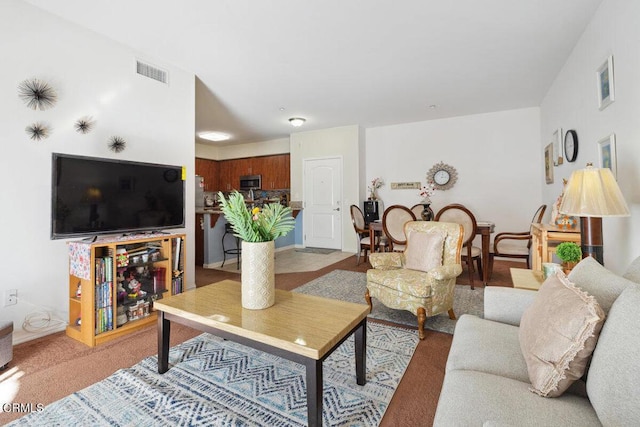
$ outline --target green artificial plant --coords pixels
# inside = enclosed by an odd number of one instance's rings
[[[279,237],[285,235],[295,227],[295,219],[291,216],[292,210],[290,207],[286,207],[278,203],[267,204],[262,208],[255,207],[250,210],[246,205],[243,195],[237,191],[233,191],[227,199],[222,192],[217,193],[221,209],[226,219],[232,226],[235,235],[244,241],[249,242],[265,242],[274,240]]]
[[[579,262],[582,258],[582,254],[581,249],[576,243],[572,242],[562,242],[557,246],[556,251],[556,255],[564,262]]]

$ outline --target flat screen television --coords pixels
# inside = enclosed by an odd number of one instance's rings
[[[98,235],[141,232],[185,227],[185,189],[182,177],[182,167],[177,166],[147,163],[53,153],[52,158],[52,204],[51,239]]]

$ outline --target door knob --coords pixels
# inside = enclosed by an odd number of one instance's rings
[[[332,209],[335,211],[340,211],[340,210],[339,206],[338,208]]]

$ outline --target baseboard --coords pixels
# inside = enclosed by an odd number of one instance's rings
[[[44,331],[32,333],[27,332],[21,329],[16,329],[14,326],[13,337],[13,346],[49,335],[59,332],[64,332],[66,329],[66,325],[62,325],[58,327],[53,327]]]
[[[220,261],[218,262],[207,264],[203,264],[203,268],[212,269],[220,268],[224,262]],[[293,249],[298,247],[298,245],[289,245],[281,247],[275,249],[275,253]],[[234,258],[226,261],[225,260],[225,264],[237,264],[237,259],[235,256]],[[240,254],[240,261],[242,261],[242,257]],[[299,246],[302,247],[304,246]]]

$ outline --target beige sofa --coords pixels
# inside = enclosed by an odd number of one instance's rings
[[[567,278],[579,288],[596,298],[606,317],[592,356],[585,381],[579,380],[559,397],[544,397],[532,392],[526,362],[521,350],[518,331],[522,314],[533,302],[537,292],[519,289],[495,287],[485,287],[485,319],[463,314],[457,323],[447,364],[445,377],[434,421],[435,426],[621,426],[640,425],[640,305],[640,257],[633,263],[622,277],[612,273],[591,258],[586,258],[577,265]]]

